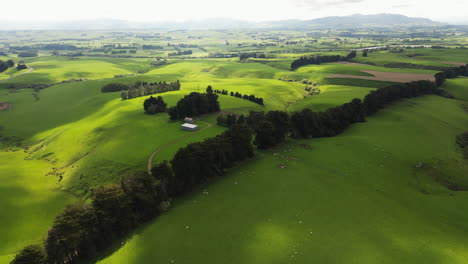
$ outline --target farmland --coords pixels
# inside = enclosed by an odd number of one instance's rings
[[[105,184],[119,183],[121,178],[145,170],[151,153],[161,148],[152,163],[171,159],[180,148],[220,134],[228,128],[216,125],[217,112],[194,118],[202,130],[193,134],[180,130],[180,122],[170,120],[166,113],[144,114],[143,103],[149,95],[122,101],[119,92],[102,93],[100,88],[109,83],[133,84],[140,82],[180,81],[182,89],[159,94],[170,108],[190,92],[205,92],[206,87],[263,98],[264,106],[229,95],[219,95],[221,112],[247,115],[251,111],[282,110],[290,113],[307,108],[321,112],[356,98],[362,99],[371,91],[400,82],[429,79],[440,70],[468,62],[468,52],[456,43],[464,42],[459,35],[431,42],[446,48],[405,48],[405,39],[393,40],[392,45],[363,57],[361,50],[351,63],[335,62],[304,66],[292,71],[290,65],[293,60],[306,55],[347,55],[349,50],[389,44],[387,39],[342,37],[341,32],[259,31],[224,31],[126,32],[19,32],[13,36],[6,32],[0,32],[0,50],[7,54],[2,60],[12,59],[34,68],[29,72],[12,68],[0,74],[0,205],[10,213],[0,218],[0,262],[8,263],[23,246],[43,241],[56,215],[69,203],[88,203],[95,189]],[[175,200],[170,210],[139,229],[101,258],[100,263],[248,263],[255,257],[257,263],[384,263],[389,259],[404,263],[464,263],[468,261],[466,250],[467,193],[446,188],[453,185],[468,190],[468,166],[455,143],[455,137],[468,129],[468,117],[465,111],[468,98],[468,81],[467,77],[449,80],[441,87],[457,99],[449,99],[432,95],[398,102],[335,137],[309,140],[290,139],[278,147],[268,150],[257,150],[255,157],[229,170],[225,177]],[[18,57],[19,50],[37,51],[38,57]],[[239,60],[239,54],[250,54],[247,59]],[[312,87],[316,93],[306,90]]]

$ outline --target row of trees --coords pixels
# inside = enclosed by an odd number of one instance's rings
[[[429,81],[418,81],[379,89],[367,95],[364,100],[354,99],[350,102],[323,112],[317,113],[307,109],[293,113],[291,117],[284,111],[251,112],[248,117],[238,116],[230,116],[231,128],[222,134],[198,143],[192,143],[177,152],[171,162],[164,161],[153,168],[151,175],[140,173],[123,178],[119,184],[111,184],[100,187],[93,192],[91,202],[67,206],[61,214],[57,216],[52,227],[49,231],[44,244],[25,247],[13,260],[12,264],[50,264],[80,263],[94,259],[101,252],[143,223],[155,217],[170,206],[171,197],[189,192],[198,184],[203,183],[223,174],[224,170],[233,166],[238,162],[253,157],[252,135],[255,131],[255,144],[259,148],[269,148],[285,140],[289,133],[293,136],[307,138],[333,136],[341,132],[352,123],[365,121],[365,116],[373,114],[380,109],[399,99],[413,97],[437,92],[440,85]],[[193,105],[198,109],[201,105],[208,109],[211,98],[217,98],[216,94],[205,94],[191,93],[179,102],[185,107]],[[460,75],[466,74],[461,66],[456,72]]]
[[[468,64],[466,65],[465,65],[458,67],[451,68],[441,72],[435,74],[435,78],[437,86],[441,86],[445,81],[448,78],[455,78],[459,76],[468,76]]]
[[[18,55],[18,57],[37,57],[38,55],[39,54],[35,51],[22,51],[24,52],[19,52]]]
[[[85,263],[96,259],[99,253],[111,247],[115,241],[122,238],[137,227],[158,215],[170,207],[170,201],[172,197],[191,191],[196,185],[207,181],[223,174],[224,170],[233,166],[238,162],[253,157],[252,132],[246,125],[239,125],[232,128],[217,136],[198,143],[192,143],[177,152],[171,162],[164,161],[153,168],[151,175],[144,173],[140,173],[123,178],[119,184],[111,184],[100,187],[95,190],[91,198],[91,203],[83,203],[67,206],[62,213],[57,216],[43,244],[27,246],[13,259],[12,264],[46,264]]]
[[[291,64],[291,69],[294,70],[302,66],[313,64],[317,64],[317,65],[322,63],[333,62],[345,61],[350,60],[356,57],[357,55],[356,51],[351,51],[346,57],[339,55],[316,55],[302,56],[298,59],[293,61]]]
[[[171,120],[175,120],[184,118],[189,116],[193,116],[220,111],[220,106],[218,100],[218,95],[211,93],[203,93],[192,92],[180,100],[177,105],[168,109],[168,113],[170,116]]]
[[[266,58],[266,55],[263,53],[249,52],[251,53],[240,53],[239,55],[239,59],[242,60],[249,58]]]
[[[14,67],[15,64],[13,60],[10,60],[12,59],[6,61],[0,60],[0,73],[5,71],[9,68]]]
[[[145,82],[139,81],[132,85],[125,84],[121,83],[110,83],[106,85],[101,88],[101,92],[105,93],[110,92],[121,92],[122,100],[130,99],[143,96],[171,91],[180,90],[181,85],[179,79],[175,82],[168,83],[164,81],[156,82]]]
[[[192,50],[183,50],[185,51],[178,50],[177,52],[169,53],[168,52],[168,56],[173,56],[188,55],[192,55],[193,51],[192,53]]]
[[[165,81],[163,82],[147,83],[149,82],[137,82],[134,86],[130,86],[128,90],[122,90],[121,95],[122,100],[131,99],[139,97],[144,96],[172,91],[180,90],[181,85],[178,79],[176,82],[166,83]]]
[[[206,90],[207,93],[210,94],[215,93],[217,94],[228,95],[246,100],[262,105],[264,105],[264,103],[263,98],[257,97],[254,95],[243,95],[238,92],[230,92],[226,90],[213,90],[211,86],[209,85]]]

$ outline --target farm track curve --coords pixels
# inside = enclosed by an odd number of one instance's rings
[[[35,69],[29,66],[27,66],[28,70],[27,71],[14,76],[12,76],[8,78],[1,80],[0,81],[0,82],[9,80],[25,74],[29,73]]]
[[[156,149],[150,156],[148,160],[147,169],[148,172],[151,176],[152,174],[151,170],[152,168],[152,163],[155,155],[164,149],[171,145],[191,136],[201,132],[215,125],[207,122],[199,121],[198,122],[207,124],[207,126],[201,129],[194,132],[175,139],[171,141]]]

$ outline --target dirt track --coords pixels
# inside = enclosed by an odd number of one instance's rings
[[[463,66],[467,65],[467,63],[459,62],[450,62],[444,61],[446,62],[442,62],[442,63],[450,65],[459,66]]]
[[[381,81],[398,82],[402,82],[402,83],[414,81],[425,80],[435,81],[434,75],[430,74],[422,74],[408,73],[386,72],[366,70],[361,70],[361,71],[372,75],[374,76],[361,76],[353,75],[337,74],[333,74],[326,77],[331,78],[344,78],[361,79]]]
[[[336,62],[336,64],[352,65],[363,66],[370,66],[369,64],[355,63],[346,61],[342,61],[340,62]]]
[[[2,81],[6,81],[17,77],[28,73],[34,70],[35,69],[29,66],[27,66],[28,70],[27,71],[11,77],[1,80],[0,79],[0,83]]]
[[[190,133],[187,134],[183,136],[173,140],[160,147],[153,152],[148,159],[147,170],[150,175],[152,175],[151,168],[152,170],[152,162],[155,155],[162,150],[171,145],[180,141],[193,135],[203,131],[213,126],[213,124],[205,122],[199,121],[198,122],[207,124],[207,126],[194,132]]]
[[[11,108],[12,106],[12,104],[8,103],[4,103],[0,102],[0,111],[7,110]]]

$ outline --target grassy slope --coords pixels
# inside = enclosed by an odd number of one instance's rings
[[[367,57],[362,57],[360,53],[353,61],[363,63],[372,63],[376,65],[382,66],[386,64],[393,63],[408,63],[427,66],[444,67],[450,67],[452,66],[440,62],[428,60],[424,60],[411,58],[406,55],[423,54],[420,52],[430,52],[430,49],[408,49],[403,53],[390,53],[386,51],[384,52],[377,52],[369,53]],[[452,59],[451,57],[446,59]]]
[[[5,242],[0,241],[0,255],[0,260],[25,245],[40,238],[56,214],[71,198],[62,193],[49,191],[57,187],[55,175],[45,182],[43,175],[54,167],[60,168],[59,172],[65,172],[61,186],[75,190],[82,190],[94,185],[114,181],[129,169],[145,168],[148,154],[169,140],[186,134],[178,129],[178,125],[167,121],[167,116],[163,114],[152,116],[143,115],[141,107],[144,97],[123,102],[118,99],[118,93],[101,94],[98,89],[108,82],[121,81],[130,83],[139,80],[159,81],[181,79],[183,91],[164,94],[165,99],[171,106],[184,94],[212,84],[215,89],[225,89],[264,97],[267,106],[262,107],[247,101],[225,96],[220,97],[222,110],[245,113],[251,110],[283,109],[289,104],[303,98],[302,84],[284,82],[276,79],[292,75],[300,79],[332,73],[348,73],[351,69],[341,65],[322,65],[326,70],[319,69],[302,73],[291,72],[255,63],[235,63],[223,60],[181,62],[152,70],[144,75],[127,78],[97,80],[59,85],[47,88],[39,93],[40,100],[36,102],[29,88],[11,92],[0,88],[0,102],[13,102],[13,108],[0,114],[0,121],[6,134],[20,136],[36,150],[30,155],[37,160],[25,161],[23,153],[18,152],[3,154],[2,160],[9,160],[0,171],[0,178],[5,178],[0,188],[17,189],[22,201],[18,203],[14,195],[3,191],[1,208],[11,208],[10,217],[3,217],[1,235]],[[75,60],[60,57],[28,59],[27,63],[35,66],[42,76],[27,74],[14,80],[20,82],[52,82],[78,77],[80,72],[91,69],[94,73],[83,78],[101,78],[123,73],[133,73],[147,70],[145,61],[137,60],[98,58]],[[299,101],[296,106],[316,104],[323,108],[341,103],[362,95],[367,88],[322,85],[323,93],[316,99],[310,97],[304,101]],[[197,141],[221,132],[222,128],[214,127],[166,148],[156,156],[156,160],[168,159],[182,146],[190,142]],[[47,163],[42,156],[51,153],[55,164]],[[215,116],[202,117],[204,121],[215,122]],[[26,172],[15,171],[15,168],[31,168]],[[36,223],[26,216],[31,216],[38,219]],[[11,236],[10,231],[24,236]],[[16,174],[14,182],[9,178]],[[34,186],[35,191],[28,190]]]
[[[414,52],[418,54],[417,59],[432,60],[446,62],[453,62],[468,63],[468,53],[466,49],[425,49],[421,50],[414,50],[416,51]]]
[[[450,80],[445,83],[443,87],[445,89],[455,96],[458,99],[468,101],[468,78],[457,78],[459,79]]]
[[[468,117],[455,101],[433,96],[404,101],[370,118],[367,123],[357,124],[338,137],[313,140],[293,141],[273,151],[261,152],[256,159],[230,172],[226,177],[207,187],[208,194],[196,193],[177,202],[173,209],[136,234],[116,253],[100,263],[218,263],[258,263],[466,263],[468,259],[467,248],[467,193],[449,191],[430,178],[423,169],[415,168],[419,162],[444,166],[452,172],[467,176],[468,168],[461,165],[461,157],[454,144],[455,135],[468,128]],[[287,169],[280,169],[279,164],[287,164]],[[300,144],[310,144],[311,148],[304,148]]]
[[[22,151],[17,152],[0,152],[0,195],[0,207],[2,211],[2,216],[0,217],[0,263],[7,263],[1,260],[8,257],[7,255],[14,254],[27,244],[39,242],[46,233],[51,224],[53,219],[62,209],[67,204],[72,202],[74,198],[63,192],[58,191],[58,186],[56,180],[53,176],[45,176],[46,173],[50,171],[50,165],[47,161],[29,160],[25,160],[26,154]]]

